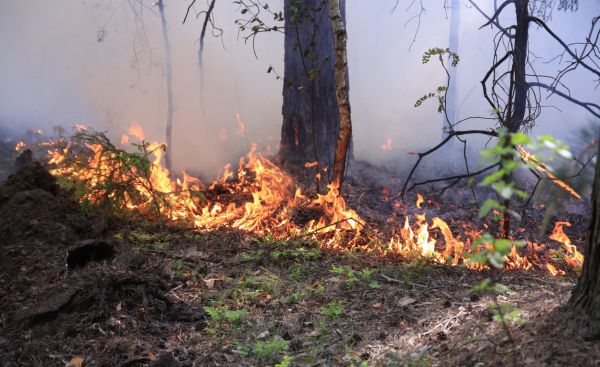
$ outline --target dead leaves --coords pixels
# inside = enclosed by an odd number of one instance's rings
[[[71,358],[71,360],[64,366],[67,367],[83,367],[83,364],[84,360],[82,357],[78,356],[75,356]]]

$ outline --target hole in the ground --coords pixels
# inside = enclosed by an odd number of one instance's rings
[[[103,241],[92,241],[83,243],[68,252],[67,259],[67,266],[72,269],[82,267],[86,265],[90,262],[97,262],[109,260],[115,255],[115,251],[112,245]]]

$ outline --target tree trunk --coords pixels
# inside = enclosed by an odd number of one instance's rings
[[[303,167],[306,162],[318,161],[322,167],[333,167],[335,144],[339,129],[339,116],[334,77],[334,39],[332,25],[329,20],[326,0],[306,0],[302,1],[286,0],[284,9],[286,24],[284,45],[285,49],[284,67],[283,105],[282,109],[283,119],[280,148],[280,156],[286,162]],[[344,1],[342,0],[341,5],[342,16],[345,16]]]
[[[335,88],[338,105],[339,117],[339,132],[336,143],[333,176],[333,181],[340,189],[343,182],[345,174],[347,157],[349,151],[352,134],[352,129],[348,82],[347,63],[347,34],[340,6],[340,0],[329,0],[329,14],[331,21],[333,31],[335,52],[334,77],[335,81]]]
[[[442,139],[446,137],[449,132],[449,124],[453,124],[457,122],[457,106],[458,102],[457,98],[458,90],[458,82],[457,67],[448,67],[449,79],[449,88],[446,94],[446,112],[443,116],[443,122],[444,132]],[[452,0],[451,8],[449,38],[449,49],[455,53],[460,54],[459,43],[461,2],[458,0]]]
[[[528,86],[526,78],[526,69],[528,54],[529,18],[529,0],[515,0],[516,16],[516,29],[514,43],[513,68],[514,68],[514,102],[512,108],[512,113],[509,117],[507,127],[510,133],[518,132],[524,122],[527,106],[527,98]]]
[[[172,53],[165,13],[163,0],[158,0],[156,4],[158,8],[161,20],[163,41],[165,56],[165,75],[167,91],[167,110],[166,133],[166,142],[167,150],[165,156],[165,167],[171,171],[172,165],[172,134],[174,109],[173,100],[173,90],[172,83],[173,85],[172,72]]]
[[[600,159],[596,164],[595,176],[592,194],[592,209],[588,233],[588,245],[585,254],[585,258],[581,275],[573,292],[570,301],[571,305],[582,308],[589,316],[590,320],[590,337],[596,339],[600,339]]]
[[[516,26],[514,42],[512,72],[510,77],[511,84],[509,90],[509,95],[504,124],[509,133],[516,133],[523,127],[527,106],[527,95],[529,87],[527,83],[526,74],[526,70],[528,55],[529,19],[529,0],[514,0],[516,15]],[[510,237],[511,220],[510,210],[511,200],[508,199],[503,201],[504,211],[501,231],[500,236],[506,238]],[[512,182],[513,178],[511,174],[507,174],[503,178],[505,182]],[[504,160],[513,160],[514,158],[511,154],[502,158]],[[510,145],[510,138],[505,143]]]

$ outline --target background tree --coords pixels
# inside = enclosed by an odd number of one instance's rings
[[[167,105],[166,128],[166,144],[165,167],[171,171],[172,166],[172,147],[173,143],[172,139],[173,121],[174,110],[173,93],[172,59],[172,52],[165,12],[163,0],[158,0],[156,4],[158,8],[161,21],[161,26],[165,56],[165,77],[167,93]]]
[[[582,69],[590,73],[598,80],[600,73],[597,45],[600,34],[598,17],[594,19],[586,40],[575,44],[566,44],[546,23],[554,9],[565,10],[577,10],[577,0],[565,0],[558,3],[550,0],[506,0],[499,3],[494,1],[494,14],[488,15],[472,0],[468,0],[488,20],[482,27],[492,26],[500,29],[494,41],[494,55],[490,69],[486,72],[481,82],[483,95],[494,115],[491,119],[495,121],[496,128],[488,130],[457,130],[458,125],[463,121],[473,119],[489,120],[489,117],[471,117],[457,121],[449,121],[449,135],[433,148],[422,153],[417,153],[418,159],[403,186],[403,195],[409,190],[409,182],[422,159],[438,150],[455,137],[466,145],[465,136],[476,134],[497,137],[497,127],[502,127],[512,134],[521,131],[528,132],[534,125],[542,110],[541,98],[543,89],[551,96],[555,95],[583,107],[598,118],[600,110],[596,103],[581,101],[571,94],[568,88],[562,81],[565,75],[577,69]],[[544,33],[560,46],[561,60],[566,61],[566,65],[554,75],[540,75],[529,61],[529,36],[531,23],[537,25],[540,32]],[[493,168],[489,166],[476,172],[470,171],[465,154],[466,174],[457,175],[414,183],[410,188],[425,184],[446,181],[451,182],[443,190],[456,184],[462,179],[479,175]],[[504,199],[504,219],[500,235],[507,236],[510,232],[510,203]],[[507,28],[501,24],[501,19],[506,11],[514,11],[515,23]],[[446,92],[441,99],[441,111],[447,111]],[[504,164],[511,164],[514,154],[504,156]],[[545,175],[532,170],[538,181],[542,180]],[[505,177],[503,181],[514,187],[511,177]],[[526,199],[524,208],[531,200]],[[437,54],[444,50],[437,50]]]

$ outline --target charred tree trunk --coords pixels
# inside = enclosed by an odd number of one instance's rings
[[[589,316],[590,320],[590,337],[596,339],[600,339],[600,160],[596,165],[595,177],[592,194],[592,209],[588,233],[588,245],[586,250],[582,273],[572,294],[570,301],[571,305],[582,308]]]
[[[305,162],[318,161],[321,168],[333,166],[336,141],[339,131],[339,112],[335,86],[334,73],[335,54],[333,29],[328,14],[327,0],[306,0],[302,1],[286,0],[284,12],[286,22],[285,41],[283,104],[282,108],[283,120],[280,149],[280,156],[286,162],[303,167]],[[343,0],[339,4],[343,20],[345,16],[345,1]]]
[[[165,54],[165,76],[167,91],[167,109],[166,132],[166,142],[167,150],[165,156],[165,165],[167,169],[171,170],[172,166],[172,139],[173,117],[174,112],[173,95],[172,59],[171,43],[169,37],[167,23],[165,13],[163,0],[158,0],[156,4],[158,8],[161,20],[163,43]]]
[[[329,15],[331,20],[334,38],[335,56],[334,72],[335,86],[339,115],[339,132],[336,143],[333,176],[333,181],[340,189],[344,179],[346,165],[352,134],[352,129],[348,82],[347,63],[347,34],[340,6],[340,0],[329,0]]]

